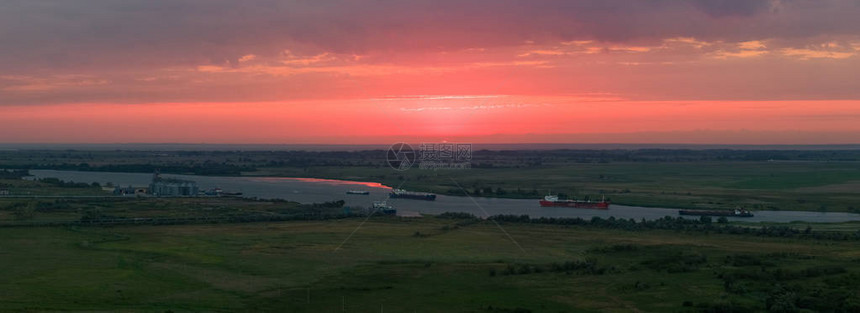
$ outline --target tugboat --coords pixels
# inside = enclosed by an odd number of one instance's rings
[[[420,200],[435,201],[437,195],[429,193],[412,192],[401,189],[393,189],[388,196],[391,198],[398,198]]]
[[[679,215],[707,216],[717,216],[740,217],[753,217],[754,215],[751,211],[740,208],[732,211],[728,210],[679,210]]]
[[[603,197],[601,201],[579,200],[560,200],[558,196],[554,195],[547,195],[545,198],[539,201],[541,207],[570,207],[577,208],[600,209],[604,210],[609,208],[610,202]]]
[[[388,206],[386,201],[374,201],[372,206],[372,210],[371,214],[378,212],[382,213],[384,215],[396,215],[396,209],[389,205]]]
[[[357,190],[349,190],[345,193],[347,194],[354,195],[369,195],[370,193],[369,191]]]

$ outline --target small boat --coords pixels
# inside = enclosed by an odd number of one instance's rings
[[[396,209],[389,205],[388,206],[386,201],[374,201],[373,204],[372,209],[372,213],[380,212],[381,213],[385,215],[396,215]]]
[[[347,194],[354,195],[369,195],[370,193],[369,191],[357,190],[349,190],[345,193]]]

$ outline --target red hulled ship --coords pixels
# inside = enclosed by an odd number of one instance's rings
[[[605,196],[601,201],[577,200],[560,200],[557,196],[549,195],[539,202],[542,207],[569,207],[578,208],[601,209],[609,209],[610,202],[605,200]]]

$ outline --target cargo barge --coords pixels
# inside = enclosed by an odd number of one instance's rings
[[[679,210],[679,215],[705,216],[716,216],[739,217],[753,217],[754,215],[752,212],[744,209],[737,209],[733,210]]]
[[[350,190],[346,192],[346,194],[355,195],[369,195],[370,193],[369,191],[355,190]]]
[[[391,198],[398,198],[418,200],[435,201],[437,195],[429,193],[413,192],[407,191],[400,189],[393,189],[388,196]]]
[[[540,207],[570,207],[577,208],[600,209],[604,210],[609,208],[610,202],[605,199],[605,197],[600,200],[602,201],[578,200],[560,200],[558,196],[552,195],[547,195],[544,199],[539,201]]]

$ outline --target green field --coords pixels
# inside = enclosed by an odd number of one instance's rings
[[[800,222],[785,224],[669,219],[645,222],[609,219],[549,222],[512,216],[482,220],[456,214],[413,218],[344,215],[343,203],[303,204],[281,200],[222,198],[80,197],[109,195],[98,186],[49,180],[27,182],[12,172],[2,171],[0,188],[14,195],[66,197],[0,198],[0,311],[175,312],[223,311],[335,312],[860,312],[860,223],[809,224]],[[395,171],[378,161],[376,152],[221,152],[37,151],[0,153],[0,168],[46,168],[78,170],[153,172],[154,168],[184,174],[311,177],[381,182],[386,185],[443,194],[536,199],[550,192],[578,198],[605,196],[619,204],[691,208],[731,208],[742,206],[755,210],[860,211],[860,165],[855,152],[619,151],[495,152],[476,157],[474,168],[467,170],[419,170]]]
[[[802,307],[839,312],[860,311],[860,253],[855,242],[753,237],[655,230],[638,232],[580,227],[501,223],[515,244],[495,224],[429,217],[412,219],[378,217],[362,225],[363,218],[320,221],[210,225],[95,227],[0,227],[0,308],[13,311],[148,311],[155,312],[232,311],[337,312],[657,312],[758,311]]]

